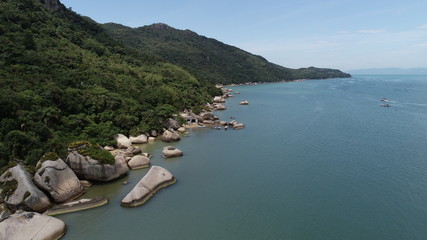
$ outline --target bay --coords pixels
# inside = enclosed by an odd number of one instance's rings
[[[133,171],[126,177],[113,183],[94,185],[84,197],[104,195],[110,198],[109,204],[100,208],[57,216],[67,224],[68,231],[64,239],[316,239],[426,239],[427,232],[427,75],[357,75],[352,78],[241,86],[231,87],[236,91],[242,92],[226,102],[227,110],[214,113],[224,120],[230,120],[231,116],[246,124],[246,128],[241,130],[228,130],[192,129],[190,135],[174,145],[185,151],[182,158],[166,159],[161,158],[161,148],[167,144],[159,142],[145,145],[143,150],[153,154],[152,164],[167,168],[177,179],[177,183],[160,191],[144,205],[129,209],[120,207],[120,201],[146,173],[147,169]],[[382,97],[389,99],[390,108],[380,107]],[[246,106],[239,105],[240,100],[248,100],[250,104]]]

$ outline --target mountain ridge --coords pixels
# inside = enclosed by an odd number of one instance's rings
[[[121,24],[113,23],[107,23],[101,25],[112,37],[126,45],[139,49],[143,52],[155,55],[184,68],[192,73],[197,77],[215,83],[228,84],[250,82],[267,82],[288,81],[300,79],[320,79],[341,77],[350,77],[352,76],[335,69],[309,67],[296,69],[287,68],[267,61],[264,57],[250,53],[234,46],[228,45],[215,39],[200,35],[190,30],[180,30],[163,23],[157,23],[136,28],[132,28]]]

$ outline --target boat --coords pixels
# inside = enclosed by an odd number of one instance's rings
[[[388,99],[386,98],[381,98],[380,100],[383,102],[388,102]]]
[[[389,104],[380,104],[380,107],[391,107],[391,105]]]

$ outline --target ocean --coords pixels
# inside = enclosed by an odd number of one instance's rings
[[[120,208],[120,202],[149,169],[134,170],[126,177],[112,183],[94,185],[84,197],[107,196],[110,200],[109,205],[89,210],[56,216],[67,224],[68,230],[63,239],[139,239],[150,240],[183,239],[315,239],[323,240],[340,239],[412,239],[427,239],[427,75],[356,75],[347,79],[312,80],[300,82],[266,84],[231,87],[234,91],[241,92],[226,102],[227,110],[214,113],[223,120],[230,121],[230,116],[247,126],[241,130],[192,129],[188,137],[183,137],[181,141],[172,144],[185,152],[182,158],[162,159],[161,148],[169,144],[159,142],[147,144],[142,147],[144,151],[153,154],[151,164],[166,167],[176,178],[178,183],[161,190],[144,205],[134,208]],[[382,97],[388,98],[389,107],[380,107]],[[246,106],[238,105],[241,100],[248,100],[250,104]]]

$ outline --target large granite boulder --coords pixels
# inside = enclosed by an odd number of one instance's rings
[[[164,146],[162,153],[163,151],[163,157],[165,158],[169,158],[183,156],[183,152],[177,148],[172,146],[166,146],[165,148]]]
[[[140,135],[135,137],[131,136],[129,138],[130,142],[134,144],[143,144],[148,142],[148,138],[147,135],[143,134]]]
[[[163,127],[167,129],[173,128],[172,129],[176,130],[181,127],[181,126],[178,121],[170,118],[168,118],[168,120],[167,118],[163,124]]]
[[[121,201],[121,206],[126,207],[134,207],[143,204],[156,192],[162,188],[166,187],[176,182],[176,180],[170,172],[164,168],[157,166],[153,166],[148,172],[136,185],[126,197]]]
[[[0,176],[0,194],[2,198],[5,202],[8,207],[12,210],[16,210],[20,209],[30,211],[43,212],[52,206],[52,204],[49,199],[48,196],[36,187],[32,180],[32,176],[26,171],[24,167],[20,165],[16,165],[15,167],[9,169]]]
[[[210,112],[205,112],[203,113],[202,113],[199,115],[201,119],[200,119],[201,121],[206,120],[214,120],[215,118],[214,114]]]
[[[84,189],[76,175],[64,161],[55,155],[49,154],[45,154],[42,159],[38,162],[36,167],[38,170],[34,176],[34,180],[36,184],[42,189],[49,193],[56,203],[61,203],[78,197],[84,193]]]
[[[31,239],[32,240],[55,240],[60,238],[64,235],[66,231],[66,227],[65,223],[61,220],[48,216],[37,213],[31,212],[25,212],[19,211],[0,223],[0,239],[17,240]]]
[[[166,130],[163,134],[161,138],[162,141],[167,142],[179,141],[180,139],[180,138],[179,134],[174,131]]]
[[[120,148],[126,149],[127,148],[131,146],[132,144],[132,143],[129,138],[128,139],[125,135],[121,134],[116,134],[118,135],[114,135],[116,136],[114,137],[117,143],[117,147]]]
[[[141,155],[136,155],[129,160],[128,164],[131,169],[137,169],[146,168],[150,166],[150,160],[148,157]]]
[[[78,178],[90,181],[95,181],[104,182],[113,180],[121,177],[127,174],[129,170],[125,158],[119,154],[115,157],[109,152],[93,144],[86,142],[79,142],[78,144],[74,143],[69,146],[69,152],[65,161],[76,174]]]

